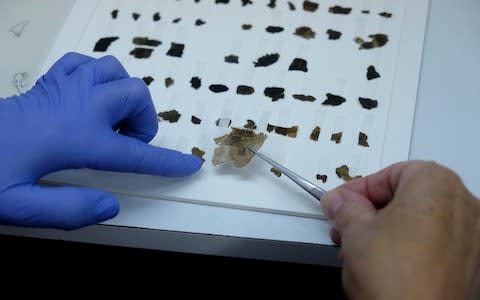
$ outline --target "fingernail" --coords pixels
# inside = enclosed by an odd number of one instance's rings
[[[101,222],[106,220],[112,218],[118,214],[119,210],[119,205],[117,201],[110,196],[104,196],[98,203],[95,210],[96,214],[96,218],[98,222]]]
[[[321,202],[323,210],[326,215],[329,219],[334,219],[339,208],[343,203],[343,199],[339,193],[335,190],[333,190],[326,194],[324,198],[323,198]]]

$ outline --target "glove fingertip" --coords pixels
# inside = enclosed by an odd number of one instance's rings
[[[95,214],[97,222],[101,222],[112,218],[116,216],[118,213],[120,209],[118,201],[109,195],[104,195],[106,196],[101,197],[98,202],[95,209]]]

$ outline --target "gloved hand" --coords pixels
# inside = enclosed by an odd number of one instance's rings
[[[147,87],[141,79],[131,78],[118,60],[111,56],[96,59],[76,53],[69,53],[56,62],[48,72],[40,78],[31,90],[22,95],[0,100],[0,222],[13,225],[72,229],[100,222],[115,216],[119,210],[119,204],[111,194],[91,189],[71,187],[47,187],[38,185],[37,181],[46,174],[64,169],[92,168],[100,170],[134,172],[165,176],[187,176],[197,171],[203,165],[199,158],[171,150],[155,147],[148,144],[158,131],[158,125],[155,110]]]

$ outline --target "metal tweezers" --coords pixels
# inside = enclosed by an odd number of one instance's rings
[[[319,202],[326,192],[325,190],[321,188],[309,181],[297,174],[283,166],[259,152],[249,147],[247,147],[250,151],[260,158],[268,163],[278,170],[293,181],[307,192],[314,197],[315,197]]]

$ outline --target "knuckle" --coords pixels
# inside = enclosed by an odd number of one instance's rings
[[[115,56],[111,55],[105,55],[107,56],[103,56],[102,59],[103,60],[105,61],[107,65],[116,67],[120,67],[122,66],[120,62]]]
[[[76,52],[70,51],[72,52],[68,52],[62,56],[61,60],[69,60],[74,59],[82,55]]]
[[[149,91],[145,83],[142,79],[135,77],[131,77],[128,81],[129,88],[132,94],[139,96],[143,99],[145,97],[149,97]]]

